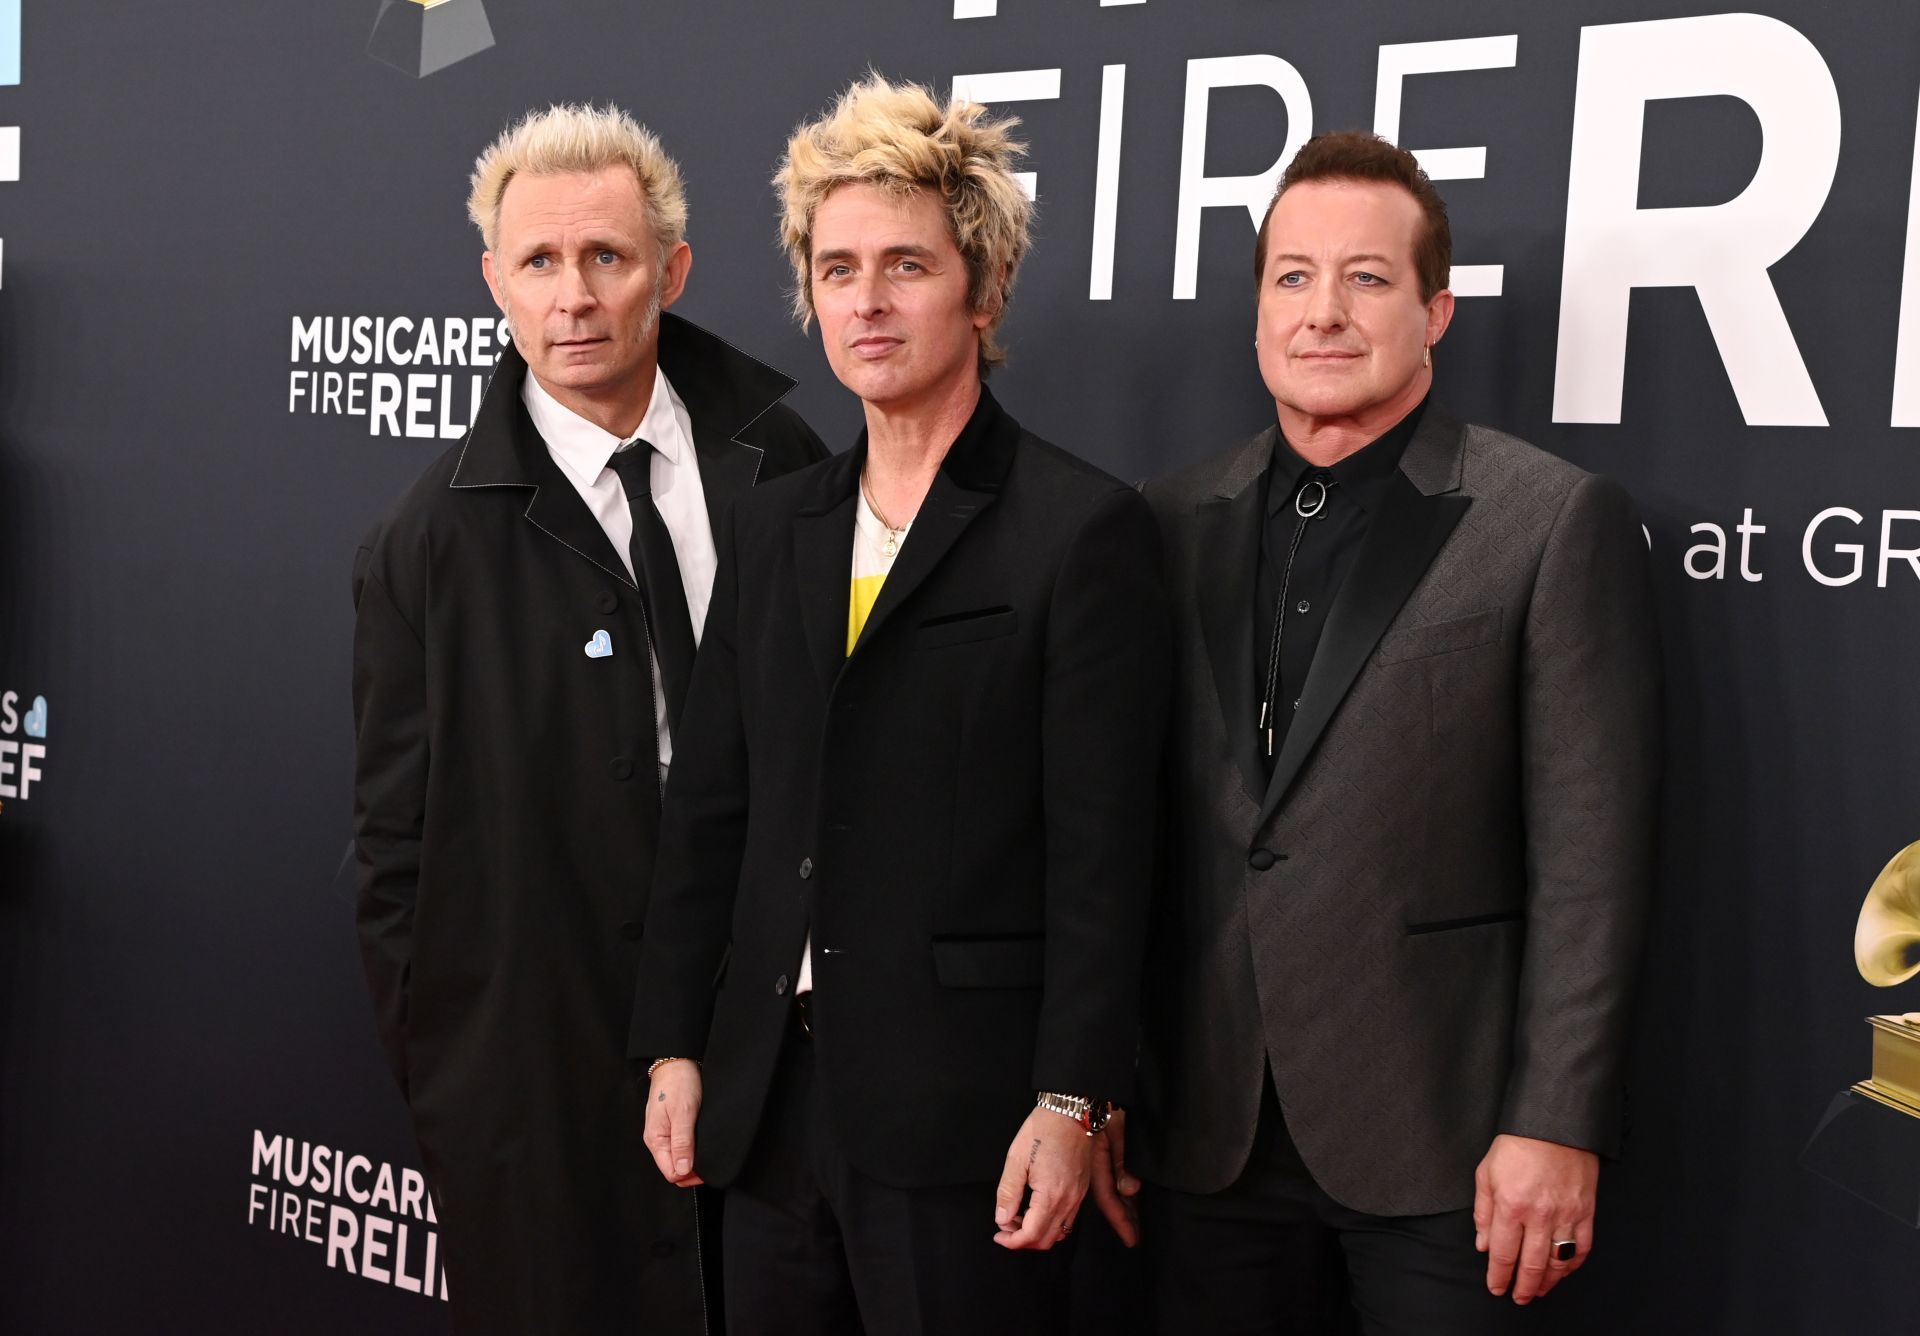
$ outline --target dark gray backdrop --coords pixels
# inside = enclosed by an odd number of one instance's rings
[[[42,746],[32,787],[0,814],[0,1325],[13,1332],[427,1332],[445,1322],[438,1302],[326,1265],[325,1249],[250,1218],[255,1131],[411,1166],[403,1112],[378,1057],[350,930],[348,572],[355,539],[444,443],[370,433],[368,418],[290,410],[293,328],[317,316],[482,317],[490,313],[462,203],[471,156],[513,113],[555,99],[615,99],[654,126],[688,169],[696,262],[683,310],[802,379],[793,402],[840,448],[858,414],[785,310],[768,179],[787,130],[867,66],[944,85],[955,75],[1057,68],[1060,97],[1019,104],[1040,182],[1041,228],[1007,330],[1014,357],[995,389],[1036,430],[1130,477],[1191,461],[1257,429],[1269,414],[1252,359],[1248,215],[1206,211],[1193,301],[1170,297],[1188,60],[1267,53],[1290,61],[1311,91],[1315,129],[1371,124],[1381,44],[1516,34],[1514,66],[1409,80],[1401,142],[1487,148],[1485,179],[1446,181],[1460,262],[1504,264],[1504,295],[1466,299],[1437,358],[1444,402],[1623,480],[1643,506],[1658,575],[1671,708],[1665,843],[1633,1070],[1630,1158],[1604,1175],[1594,1263],[1550,1302],[1572,1332],[1908,1330],[1918,1234],[1798,1167],[1798,1150],[1832,1094],[1867,1072],[1866,1013],[1920,1006],[1860,983],[1849,960],[1854,912],[1880,864],[1920,833],[1917,571],[1901,559],[1876,583],[1881,511],[1920,508],[1920,437],[1889,426],[1913,163],[1920,11],[1901,1],[1772,0],[1755,7],[1805,35],[1832,77],[1842,124],[1837,172],[1817,220],[1771,275],[1830,426],[1750,424],[1698,298],[1688,287],[1634,292],[1619,423],[1552,420],[1582,28],[1703,13],[1663,2],[1304,5],[1271,0],[1000,0],[996,16],[955,19],[951,0],[486,1],[496,45],[422,79],[365,54],[379,0],[267,5],[25,4],[19,86],[0,86],[0,126],[20,127],[20,178],[0,190],[0,691],[49,704],[44,739],[0,716],[0,786],[20,780],[9,742]],[[1796,128],[1710,91],[1647,105],[1638,207],[1713,206],[1733,198]],[[1248,87],[1214,93],[1204,170],[1217,177],[1266,170],[1290,130],[1279,95]],[[1088,299],[1103,66],[1126,65],[1112,299]],[[1821,527],[1815,558],[1844,573],[1837,540],[1866,546],[1865,578],[1827,587],[1802,564],[1804,526],[1835,505],[1865,516]],[[1724,579],[1694,579],[1682,559],[1709,521],[1733,540]],[[1743,579],[1736,525],[1750,508],[1756,533]],[[1920,522],[1897,519],[1895,546],[1920,547]],[[451,373],[457,425],[472,368]]]

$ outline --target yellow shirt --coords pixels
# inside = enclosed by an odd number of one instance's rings
[[[856,520],[852,560],[846,652],[851,655],[911,525],[903,526],[896,541],[870,508],[863,487],[857,499]]]

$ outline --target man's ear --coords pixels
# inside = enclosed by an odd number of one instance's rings
[[[499,275],[497,274],[493,253],[489,250],[482,254],[482,269],[484,278],[497,307],[503,315],[507,313]]]
[[[973,327],[978,331],[983,331],[1003,314],[1006,304],[1005,298],[1007,271],[1007,266],[1002,266],[997,276],[997,281],[994,291],[994,299],[983,308],[975,311],[972,318]]]
[[[683,240],[675,245],[667,256],[660,293],[660,304],[663,309],[674,304],[683,293],[692,263],[692,252],[689,244]]]
[[[1450,324],[1455,308],[1454,294],[1449,290],[1442,289],[1427,302],[1427,317],[1426,344],[1430,348],[1440,341]]]

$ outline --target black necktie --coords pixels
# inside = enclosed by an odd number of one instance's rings
[[[644,597],[652,646],[666,695],[669,730],[678,731],[695,654],[695,643],[680,572],[670,533],[651,497],[650,464],[654,449],[647,441],[639,440],[612,455],[608,465],[621,479],[632,517],[630,556]]]

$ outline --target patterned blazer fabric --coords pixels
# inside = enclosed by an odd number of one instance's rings
[[[1657,672],[1645,549],[1624,492],[1518,440],[1429,411],[1403,459],[1404,493],[1368,536],[1367,547],[1430,545],[1421,560],[1362,557],[1340,593],[1272,785],[1258,785],[1251,667],[1242,691],[1235,622],[1251,621],[1251,579],[1222,579],[1220,551],[1258,551],[1249,496],[1272,449],[1272,429],[1229,454],[1145,489],[1163,527],[1180,625],[1164,880],[1158,902],[1136,1159],[1148,1177],[1188,1191],[1217,1191],[1238,1176],[1254,1137],[1263,1073],[1270,1067],[1295,1140],[1320,1186],[1348,1206],[1380,1214],[1436,1213],[1470,1203],[1473,1168],[1500,1130],[1611,1152],[1617,1140],[1621,1046],[1648,876],[1656,778]],[[1322,663],[1345,654],[1354,668],[1345,678]]]

